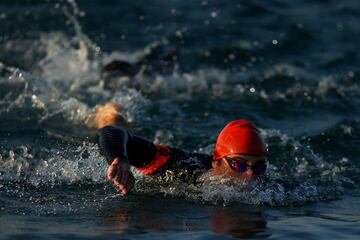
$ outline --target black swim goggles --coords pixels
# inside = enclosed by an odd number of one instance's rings
[[[247,162],[247,160],[238,157],[236,158],[232,158],[225,156],[224,158],[228,163],[232,170],[242,173],[250,169],[253,171],[254,175],[262,175],[265,173],[267,166],[266,161],[264,160],[260,160],[256,162],[255,163],[255,164],[250,166]]]

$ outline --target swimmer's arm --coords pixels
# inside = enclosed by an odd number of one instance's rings
[[[130,170],[130,165],[137,167],[141,167],[148,164],[156,154],[156,148],[153,143],[142,138],[132,135],[123,128],[111,126],[106,126],[99,129],[97,134],[98,138],[98,143],[102,154],[104,154],[109,165],[108,172],[108,179],[113,180],[115,185],[125,194],[129,192],[134,184],[134,177]]]
[[[120,128],[119,128],[112,126],[106,126],[104,127],[99,129],[97,133],[97,136],[98,144],[100,148],[102,154],[105,155],[108,164],[111,165],[115,158],[119,158],[124,161],[128,162],[127,149],[128,140],[128,136],[127,132]]]
[[[106,126],[99,129],[97,134],[98,142],[101,152],[105,157],[109,165],[107,173],[108,180],[113,180],[114,184],[120,189],[123,194],[127,194],[133,187],[135,182],[135,178],[130,170],[130,167],[127,154],[127,150],[128,136],[127,132],[122,129],[111,126]]]
[[[130,165],[137,167],[142,167],[150,163],[154,157],[157,152],[157,148],[152,142],[137,136],[133,135],[124,129],[119,127],[111,126],[106,126],[99,129],[97,134],[98,142],[100,149],[102,153],[106,158],[109,165],[112,163],[115,158],[119,157],[120,159],[128,161]]]

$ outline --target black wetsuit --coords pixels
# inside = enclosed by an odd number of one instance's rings
[[[99,146],[103,155],[105,155],[108,164],[111,164],[114,159],[118,157],[123,160],[127,160],[133,167],[140,168],[146,166],[151,162],[157,153],[157,149],[154,143],[137,136],[133,135],[124,129],[119,127],[107,126],[106,127],[99,129],[97,134]],[[167,162],[156,171],[156,175],[163,174],[167,169],[178,173],[177,175],[184,180],[193,180],[194,173],[203,172],[211,168],[212,157],[211,155],[196,153],[189,153],[177,148],[169,147],[171,154],[171,156]]]

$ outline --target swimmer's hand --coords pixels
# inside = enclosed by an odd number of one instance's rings
[[[120,158],[115,158],[109,167],[108,166],[107,176],[109,180],[113,180],[114,184],[120,189],[123,194],[127,194],[133,187],[135,182],[135,178],[130,170],[130,166],[128,162],[126,161],[121,161]]]

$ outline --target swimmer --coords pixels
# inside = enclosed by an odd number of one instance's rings
[[[168,46],[163,44],[155,44],[148,47],[144,50],[145,54],[135,62],[127,61],[123,59],[115,59],[103,65],[101,72],[101,77],[104,81],[104,88],[108,90],[113,90],[118,88],[123,85],[124,81],[132,79],[139,74],[142,75],[142,74],[151,76],[151,75],[160,73],[162,74],[171,74],[177,67],[177,61],[179,54],[177,49]],[[130,81],[132,87],[136,87],[136,83],[134,81]]]
[[[113,181],[116,186],[125,195],[134,187],[135,179],[130,169],[130,165],[138,169],[143,175],[153,175],[161,173],[168,169],[185,168],[190,172],[197,170],[211,171],[212,175],[224,175],[229,177],[246,181],[250,181],[261,177],[265,175],[267,164],[267,154],[266,147],[256,127],[251,121],[245,120],[237,120],[229,122],[222,130],[217,139],[213,156],[205,154],[195,153],[190,153],[177,148],[153,143],[143,138],[134,135],[125,129],[120,127],[115,126],[117,120],[120,115],[121,107],[115,103],[108,103],[97,108],[97,112],[95,118],[96,124],[99,129],[97,134],[98,142],[101,152],[105,157],[109,165],[107,172],[107,178]]]

